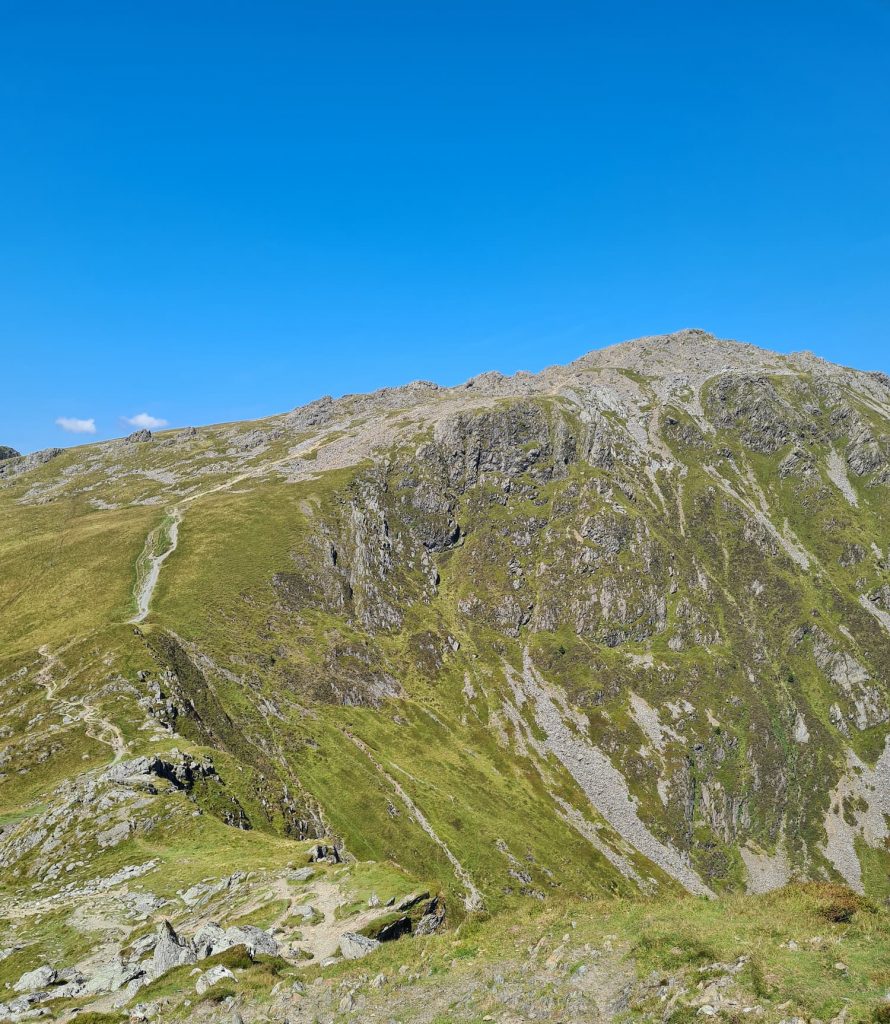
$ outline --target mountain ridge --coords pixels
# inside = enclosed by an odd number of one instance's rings
[[[8,695],[0,704],[0,916],[14,934],[52,909],[57,928],[0,964],[11,985],[53,949],[100,988],[70,990],[65,998],[121,1005],[199,955],[202,926],[267,920],[288,970],[368,948],[347,935],[376,926],[419,937],[476,919],[522,920],[532,907],[581,907],[602,900],[731,899],[807,882],[845,885],[872,901],[887,898],[890,861],[890,380],[799,353],[785,356],[689,330],[606,347],[537,374],[481,374],[451,389],[423,383],[320,400],[262,420],[159,432],[5,460],[0,468],[0,675]],[[370,913],[371,885],[428,893],[414,918]],[[288,875],[318,846],[317,911],[297,930],[290,919],[308,882]],[[156,933],[150,966],[126,945],[162,919],[174,924]],[[86,949],[85,908],[109,924],[108,940]],[[222,927],[205,947],[222,956],[228,932]],[[214,889],[200,913],[185,894]],[[253,862],[258,879],[231,878]]]
[[[248,423],[261,423],[277,417],[300,414],[304,410],[316,408],[323,403],[411,394],[421,395],[428,392],[457,392],[480,383],[502,385],[506,382],[524,383],[575,370],[610,369],[636,369],[639,362],[647,363],[679,348],[687,364],[696,364],[695,355],[701,356],[701,346],[711,347],[716,346],[730,358],[728,365],[711,362],[707,376],[733,369],[752,369],[759,359],[763,369],[776,368],[777,361],[798,366],[813,365],[836,372],[859,374],[886,382],[888,375],[879,370],[861,370],[835,363],[809,350],[782,353],[744,341],[720,338],[702,328],[682,328],[666,334],[642,336],[591,350],[564,364],[552,364],[539,371],[519,370],[507,375],[498,371],[483,371],[455,385],[444,385],[425,379],[412,380],[401,385],[385,385],[368,392],[345,393],[335,398],[329,394],[322,395],[290,410],[246,420],[219,421],[201,425],[201,429],[214,429]],[[71,445],[73,449],[87,448],[115,440],[126,440],[122,437]],[[0,453],[7,450],[12,453],[0,458],[29,457],[39,452],[21,452],[0,447]],[[156,435],[163,436],[194,428],[174,427],[154,431]],[[613,363],[608,361],[619,353],[637,357]],[[689,351],[689,346],[698,346],[699,352]]]

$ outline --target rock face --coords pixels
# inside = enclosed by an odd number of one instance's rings
[[[8,446],[0,445],[0,461],[12,458],[20,457],[20,452]]]
[[[12,448],[2,448],[5,452],[10,453],[0,459],[0,479],[13,477],[34,469],[48,462],[62,454],[62,449],[56,448],[45,449],[25,456],[21,456]]]

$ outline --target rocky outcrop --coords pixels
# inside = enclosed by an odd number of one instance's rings
[[[0,460],[0,479],[15,477],[39,467],[56,458],[62,454],[62,449],[56,448],[49,448],[20,457],[17,453]],[[12,449],[4,449],[8,451],[15,451]]]

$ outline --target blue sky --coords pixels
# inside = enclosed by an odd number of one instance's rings
[[[786,351],[803,348],[861,368],[890,370],[890,4],[888,0],[528,3],[517,2],[291,3],[158,0],[144,4],[0,0],[0,358],[5,384],[0,410],[0,442],[25,450],[123,434],[140,412],[177,426],[253,417],[284,410],[316,397],[429,378],[448,385],[487,369],[537,369],[619,340],[691,326]],[[72,434],[56,424],[59,418],[94,421],[96,434]]]

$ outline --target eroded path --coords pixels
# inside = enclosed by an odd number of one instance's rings
[[[123,758],[129,749],[120,728],[108,719],[84,696],[75,697],[70,699],[58,696],[58,692],[72,680],[57,653],[52,652],[47,645],[43,645],[37,650],[44,662],[34,679],[44,690],[46,699],[57,713],[71,723],[83,722],[87,735],[112,749],[115,763]]]
[[[182,515],[179,508],[171,508],[162,523],[150,531],[146,539],[145,546],[137,561],[137,580],[134,590],[137,608],[136,615],[128,621],[135,624],[142,622],[148,615],[151,599],[158,581],[163,563],[178,547],[179,527]]]

